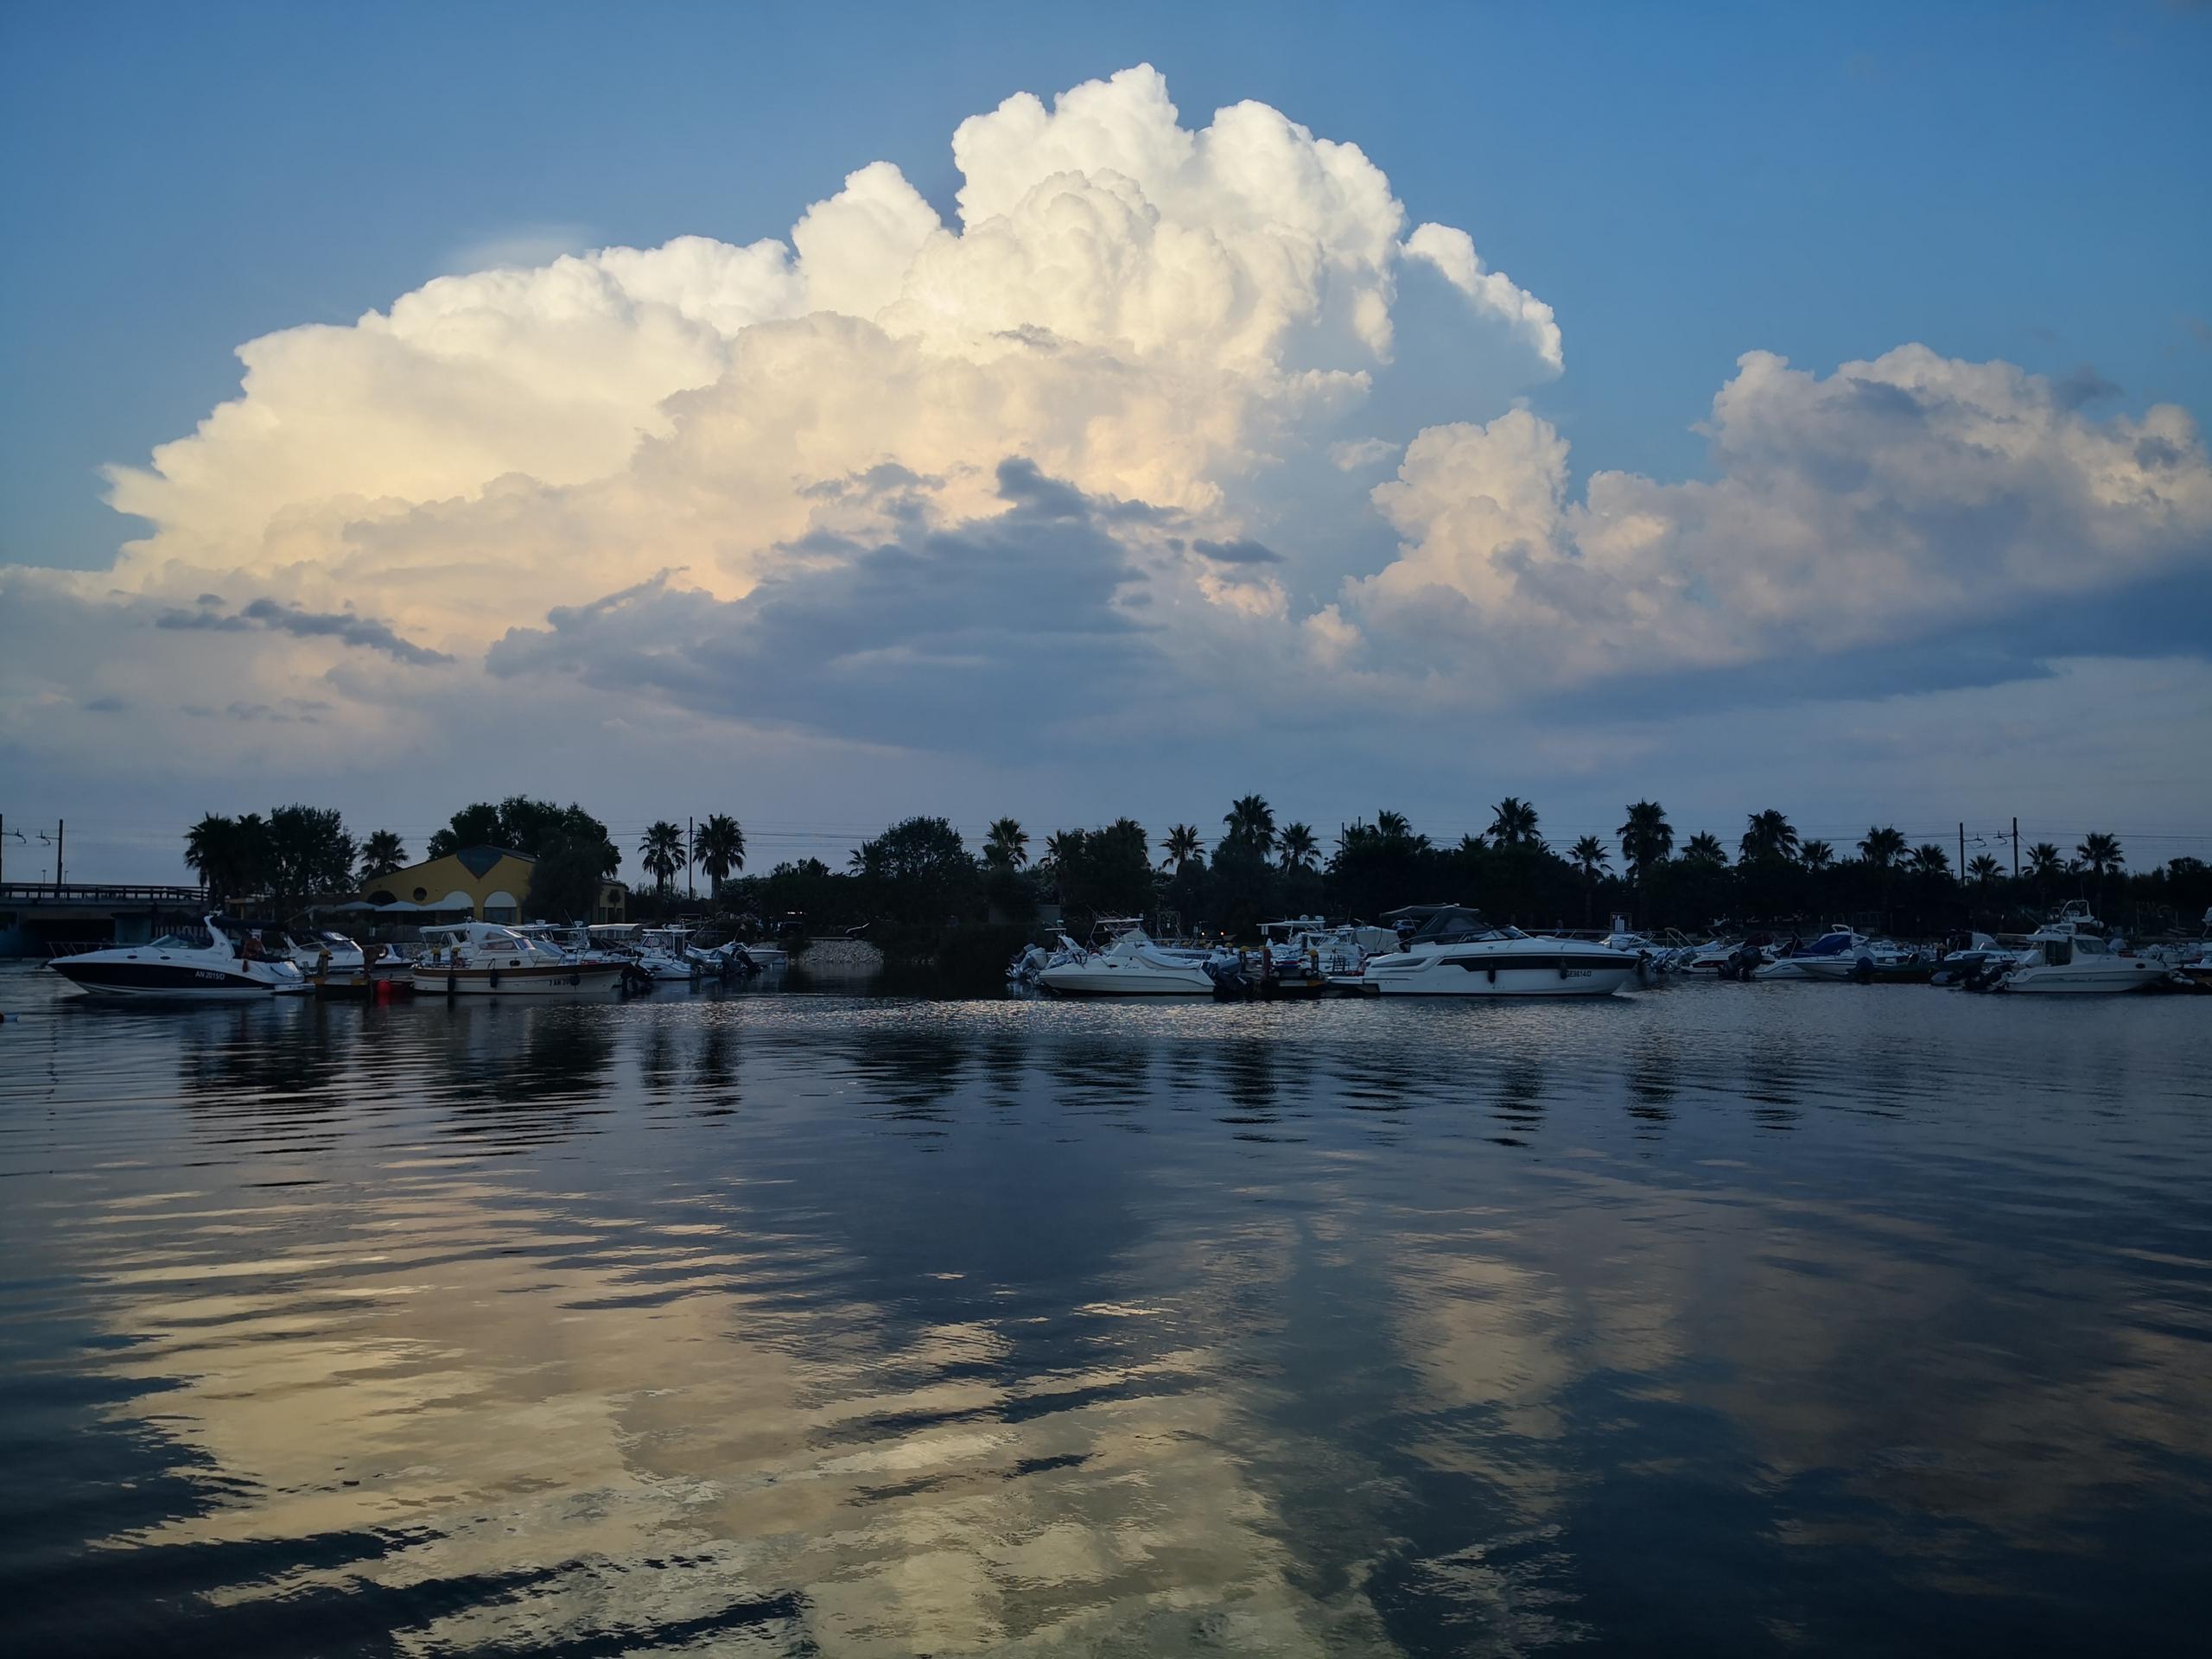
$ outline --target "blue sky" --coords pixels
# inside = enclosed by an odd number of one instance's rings
[[[2104,6],[1901,7],[1122,6],[1108,16],[1027,6],[895,7],[12,7],[0,23],[0,187],[9,231],[0,258],[0,564],[103,570],[145,525],[104,505],[103,465],[138,466],[238,392],[241,343],[306,323],[346,325],[446,272],[694,234],[738,245],[778,236],[861,165],[890,161],[949,224],[962,181],[948,142],[956,125],[1023,90],[1044,97],[1141,62],[1161,71],[1187,129],[1241,99],[1269,105],[1321,137],[1357,143],[1416,222],[1467,227],[1484,262],[1552,308],[1567,343],[1564,374],[1531,373],[1496,331],[1430,329],[1458,298],[1408,265],[1395,286],[1400,347],[1357,416],[1325,434],[1407,442],[1422,428],[1529,410],[1566,439],[1572,493],[1606,468],[1672,483],[1713,475],[1704,421],[1745,352],[1773,352],[1818,376],[1916,341],[1947,360],[2005,363],[2064,387],[2100,420],[2212,406],[2212,9],[2145,1]],[[1295,467],[1227,487],[1237,529],[1281,543],[1291,623],[1386,565],[1405,524],[1384,525],[1358,489],[1336,506],[1287,512],[1317,476]],[[2174,653],[2206,591],[2200,563],[2171,551],[2084,599],[2063,587],[1993,626],[2040,639],[2078,614],[2108,658]],[[0,738],[0,793],[29,803],[120,796],[121,779],[18,738]],[[241,787],[311,791],[318,778],[272,749],[205,761]],[[2145,788],[2137,814],[2171,832],[2206,804],[2201,792]],[[1713,739],[1685,733],[1649,752],[1693,772],[1708,756],[1715,806],[1726,787]],[[1618,721],[1646,714],[1586,677],[1571,699]],[[818,817],[893,809],[842,786],[822,791]],[[1700,665],[1770,682],[1785,652]],[[366,585],[315,601],[388,614],[386,595]],[[915,762],[912,775],[1008,779],[988,753],[967,774]],[[1297,534],[1299,519],[1341,528],[1342,556]],[[1923,654],[1980,647],[1955,628],[1928,634]],[[60,683],[17,696],[125,702]],[[1070,779],[1036,772],[1034,817]],[[1082,477],[1094,496],[1122,493],[1103,472]],[[1937,691],[1945,676],[1907,673],[1907,689]],[[1622,791],[1588,776],[1592,802]],[[464,788],[455,760],[436,787]]]

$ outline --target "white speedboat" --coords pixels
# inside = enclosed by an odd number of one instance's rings
[[[361,946],[346,934],[328,930],[320,930],[306,935],[289,935],[291,961],[310,977],[320,972],[339,976],[348,976],[366,974],[368,960]]]
[[[1637,982],[1642,958],[1595,944],[1526,934],[1512,927],[1494,927],[1472,910],[1456,906],[1431,906],[1399,950],[1368,959],[1361,979],[1370,994],[1468,996],[1605,996]]]
[[[123,946],[52,959],[48,965],[86,993],[94,996],[157,1000],[238,1001],[303,992],[309,988],[299,968],[290,959],[248,954],[245,945],[226,934],[220,917],[206,918],[211,941],[204,946],[175,936],[164,936],[147,944]]]
[[[2013,994],[2112,995],[2173,988],[2188,982],[2164,962],[2124,951],[2107,938],[2079,929],[2074,920],[2050,922],[2030,937],[2028,947],[1993,988],[1999,991]]]
[[[1842,982],[1861,978],[1895,978],[1924,964],[1920,952],[1885,938],[1872,938],[1852,933],[1847,946],[1840,951],[1810,952],[1796,958],[1801,977],[1832,982]]]
[[[435,995],[541,995],[611,990],[620,983],[626,969],[622,964],[587,959],[542,938],[533,938],[503,925],[472,922],[423,930],[428,947],[414,965],[411,981],[416,993]]]
[[[1679,956],[1673,967],[1675,972],[1696,976],[1718,976],[1733,973],[1740,965],[1745,945],[1741,941],[1716,939],[1691,948]]]
[[[656,982],[687,982],[701,973],[701,965],[689,953],[689,929],[671,927],[645,930],[639,934],[637,964]]]
[[[1761,982],[1823,979],[1843,980],[1850,978],[1859,955],[1875,942],[1846,925],[1835,925],[1811,942],[1777,955],[1751,971],[1750,977]]]
[[[1174,951],[1156,944],[1139,929],[1132,928],[1120,935],[1108,949],[1098,951],[1079,950],[1036,973],[1036,983],[1058,995],[1213,995],[1217,987],[1206,957],[1197,953]]]

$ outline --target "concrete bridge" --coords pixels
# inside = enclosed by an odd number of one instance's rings
[[[208,907],[208,894],[203,887],[43,882],[0,884],[0,957],[48,957],[62,946],[144,943],[170,930],[198,927]]]

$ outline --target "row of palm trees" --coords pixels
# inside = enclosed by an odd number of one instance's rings
[[[667,892],[677,874],[688,868],[696,868],[715,887],[745,868],[746,842],[741,823],[731,816],[716,812],[697,823],[687,840],[685,829],[668,820],[655,821],[642,835],[638,847],[642,867],[663,893]]]
[[[1236,798],[1224,816],[1223,845],[1271,856],[1283,873],[1313,869],[1319,857],[1319,842],[1310,825],[1297,821],[1277,829],[1274,810],[1262,796],[1252,794]],[[1814,874],[1836,868],[1842,861],[1831,841],[1803,837],[1782,810],[1766,809],[1749,814],[1736,851],[1739,866],[1792,866]],[[1617,835],[1626,877],[1632,886],[1675,855],[1676,836],[1662,804],[1646,799],[1630,804]],[[2054,843],[2038,842],[2024,851],[2022,874],[2042,887],[2069,874],[2090,874],[2101,880],[2126,867],[2123,850],[2115,835],[2094,831],[2084,836],[2070,859]],[[1872,825],[1855,844],[1860,863],[1873,871],[1941,879],[1952,874],[1949,853],[1936,842],[1913,847],[1895,826]],[[1522,798],[1509,796],[1495,805],[1487,831],[1461,837],[1461,851],[1546,848],[1537,809]],[[1426,851],[1431,844],[1427,836],[1415,836],[1404,815],[1387,810],[1341,829],[1339,849],[1369,838]],[[991,823],[982,855],[986,866],[1014,870],[1027,867],[1029,836],[1017,820],[1004,817]],[[1206,845],[1197,825],[1177,822],[1159,842],[1163,871],[1177,874],[1204,859]],[[1612,851],[1599,836],[1586,833],[1565,849],[1564,857],[1591,885],[1613,873]],[[1729,853],[1718,835],[1699,831],[1681,842],[1681,862],[1716,869],[1728,867]],[[1984,852],[1969,860],[1960,877],[1984,887],[2005,874],[2000,861]],[[1046,861],[1061,862],[1070,846],[1068,831],[1046,838]]]

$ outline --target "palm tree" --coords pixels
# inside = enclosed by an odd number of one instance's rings
[[[664,893],[676,873],[685,866],[683,829],[666,820],[655,822],[641,837],[639,844],[640,861],[645,872],[656,878],[657,886]]]
[[[248,813],[236,819],[208,813],[188,831],[185,863],[195,870],[215,895],[229,896],[257,893],[266,890],[272,874],[272,849],[269,823],[257,813]]]
[[[1580,869],[1586,882],[1586,926],[1589,922],[1592,912],[1595,882],[1599,874],[1610,867],[1610,852],[1595,835],[1585,835],[1573,844],[1569,855],[1570,861]]]
[[[359,878],[364,887],[405,867],[408,856],[401,838],[396,832],[380,830],[367,836],[361,843]]]
[[[1236,799],[1224,821],[1229,830],[1230,839],[1243,842],[1262,855],[1272,851],[1275,843],[1275,829],[1273,811],[1262,796],[1254,794]]]
[[[2063,855],[2056,846],[2048,842],[2037,842],[2028,849],[2026,875],[2036,883],[2039,907],[2047,906],[2049,883],[2065,873],[2066,864]]]
[[[1692,836],[1684,845],[1684,861],[1719,868],[1726,867],[1727,858],[1724,845],[1717,836],[1708,832],[1701,832]]]
[[[2125,861],[2120,844],[2115,836],[2104,832],[2091,832],[2076,846],[2076,855],[2084,864],[2101,879],[2124,865]]]
[[[1986,890],[1989,884],[2001,874],[2001,866],[1994,857],[1986,854],[1979,854],[1971,859],[1967,866],[1967,873],[1976,884]]]
[[[1800,854],[1800,861],[1808,872],[1818,873],[1830,868],[1834,863],[1834,853],[1831,843],[1824,840],[1815,840],[1802,843]]]
[[[1911,859],[1911,868],[1914,874],[1925,878],[1948,877],[1950,872],[1948,855],[1941,845],[1934,843],[1924,843],[1914,850]]]
[[[1489,849],[1484,836],[1478,834],[1464,834],[1455,850],[1463,859],[1471,859],[1478,857]]]
[[[1617,832],[1631,880],[1640,887],[1645,874],[1651,866],[1663,861],[1672,851],[1675,836],[1660,804],[1644,799],[1626,807],[1626,820]]]
[[[1021,868],[1029,862],[1027,849],[1029,839],[1019,822],[1010,817],[1002,817],[990,824],[984,852],[986,863],[1013,868]]]
[[[1280,836],[1280,867],[1286,872],[1311,868],[1317,855],[1318,844],[1314,833],[1310,826],[1301,822],[1295,822],[1285,826]]]
[[[1083,846],[1084,832],[1079,830],[1057,831],[1047,837],[1046,842],[1046,859],[1057,868],[1064,866],[1071,860],[1079,857]]]
[[[2080,861],[2096,877],[2099,909],[2103,909],[2107,877],[2124,866],[2125,861],[2120,844],[2116,836],[2107,832],[2092,832],[2086,836],[2075,849]]]
[[[1906,851],[1906,839],[1893,827],[1874,826],[1857,845],[1864,862],[1877,871],[1886,872],[1895,868]]]
[[[1378,836],[1386,839],[1406,839],[1411,837],[1410,822],[1403,814],[1389,810],[1380,810],[1377,814],[1374,827]]]
[[[1492,842],[1499,847],[1517,847],[1533,844],[1538,842],[1538,814],[1534,806],[1510,795],[1497,804],[1488,833]]]
[[[188,830],[184,862],[199,874],[203,884],[218,898],[226,893],[234,880],[233,869],[238,836],[236,822],[228,817],[208,813]]]
[[[1799,834],[1780,810],[1771,809],[1748,815],[1747,828],[1739,842],[1739,857],[1745,861],[1766,859],[1794,860],[1800,849]]]
[[[695,834],[691,861],[710,878],[710,893],[716,891],[733,872],[743,869],[747,848],[741,825],[734,818],[724,814],[710,814],[702,822]]]
[[[1204,843],[1195,826],[1179,823],[1172,826],[1167,835],[1160,843],[1166,855],[1166,861],[1172,864],[1176,873],[1179,874],[1185,865],[1202,853]]]

